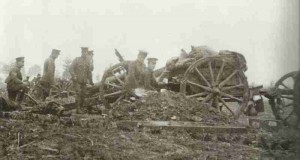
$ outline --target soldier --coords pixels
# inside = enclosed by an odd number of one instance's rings
[[[91,51],[88,51],[89,59],[90,66],[90,70],[93,71],[94,69],[93,61],[93,57],[94,55],[93,50],[89,50]]]
[[[55,66],[55,61],[59,55],[61,50],[53,49],[51,54],[50,57],[45,60],[44,65],[44,70],[43,75],[40,81],[41,86],[43,91],[42,98],[44,101],[49,95],[51,86],[54,85]]]
[[[37,76],[33,78],[32,82],[33,82],[34,85],[36,85],[40,82],[41,76],[40,74],[37,74]]]
[[[30,76],[26,76],[26,80],[25,78],[24,82],[28,82],[29,84],[29,80]]]
[[[148,90],[156,90],[156,89],[158,86],[158,84],[154,75],[154,69],[156,65],[156,63],[158,59],[156,58],[148,58],[148,63],[147,67],[145,71],[144,82],[144,88]]]
[[[88,51],[88,56],[90,68],[90,72],[93,72],[94,68],[93,61],[93,54],[94,56],[93,50],[89,50],[91,51]],[[88,79],[92,81],[90,83],[93,85],[92,77],[88,77],[90,78]],[[90,73],[90,76],[92,76],[92,73]]]
[[[34,77],[34,79],[32,81],[32,86],[33,84],[32,90],[32,94],[35,96],[33,97],[39,98],[43,97],[43,91],[42,87],[40,83],[41,77],[42,76],[38,73],[36,77]]]
[[[6,78],[5,83],[7,83],[7,90],[9,99],[13,101],[17,101],[18,105],[19,104],[22,102],[25,92],[27,92],[28,88],[27,89],[28,84],[27,83],[22,81],[22,75],[20,70],[24,65],[24,57],[20,57],[16,58],[16,64],[10,69],[8,77]]]
[[[93,86],[93,82],[91,78],[93,76],[89,75],[93,73],[90,70],[89,60],[88,55],[88,48],[86,47],[81,47],[81,51],[82,53],[81,57],[78,57],[74,59],[70,67],[70,72],[75,90],[76,92],[76,112],[80,114],[84,113],[83,112],[82,108],[84,104],[84,100],[86,92],[86,87],[87,83],[89,83]]]
[[[130,90],[138,87],[142,87],[144,82],[143,82],[144,80],[143,75],[144,77],[145,66],[144,61],[147,56],[148,53],[146,51],[142,51],[140,50],[136,60],[132,62],[129,63],[128,70],[128,76],[127,74],[125,85],[127,90],[130,91]]]

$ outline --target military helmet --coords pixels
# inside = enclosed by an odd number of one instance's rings
[[[140,56],[147,57],[148,53],[148,52],[141,50],[139,50],[138,56]]]
[[[88,52],[88,47],[81,47],[82,52]]]
[[[56,49],[52,49],[52,53],[50,54],[55,55],[59,55],[60,54],[60,50]]]
[[[22,61],[24,61],[24,58],[26,57],[17,57],[16,60],[17,62]]]
[[[155,58],[148,58],[148,60],[147,58],[148,62],[155,62],[159,59]]]

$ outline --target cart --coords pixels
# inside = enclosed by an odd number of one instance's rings
[[[247,79],[244,73],[247,70],[246,61],[243,55],[239,53],[230,51],[221,51],[217,54],[203,54],[202,50],[198,50],[193,48],[191,52],[187,54],[185,58],[181,58],[181,57],[173,59],[167,63],[166,67],[155,70],[155,74],[160,80],[167,79],[167,83],[166,85],[168,89],[175,92],[179,92],[190,98],[195,98],[203,103],[207,103],[225,113],[236,118],[246,110],[250,97],[250,91]],[[127,74],[129,61],[124,61],[113,66],[106,70],[101,81],[100,90],[100,95],[101,101],[109,107],[117,103],[124,98],[128,92],[124,89],[125,79]]]

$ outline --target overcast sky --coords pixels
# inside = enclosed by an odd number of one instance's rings
[[[27,69],[34,64],[42,65],[44,61],[49,55],[53,47],[62,50],[61,55],[57,61],[57,69],[62,70],[62,60],[67,56],[74,58],[80,55],[80,46],[87,46],[94,50],[95,74],[101,74],[104,69],[110,65],[118,62],[114,54],[115,47],[128,59],[134,59],[139,49],[147,50],[151,57],[159,58],[158,67],[164,66],[167,59],[179,55],[181,47],[190,52],[190,45],[206,45],[217,51],[226,49],[240,52],[246,57],[249,69],[246,73],[250,82],[268,85],[271,81],[275,81],[285,73],[299,69],[299,0],[150,0],[117,0],[111,1],[87,0],[0,0],[0,53],[2,62],[8,62],[19,56],[25,56]]]

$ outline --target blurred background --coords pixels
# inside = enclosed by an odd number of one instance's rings
[[[216,51],[223,50],[230,50],[240,52],[245,56],[248,63],[248,70],[246,74],[250,84],[262,84],[267,86],[274,82],[286,73],[300,68],[299,39],[299,0],[193,0],[118,0],[102,2],[98,0],[87,0],[83,1],[73,0],[53,0],[49,1],[31,0],[0,0],[0,68],[2,72],[0,76],[3,80],[8,74],[3,71],[8,64],[13,63],[16,56],[26,56],[25,68],[26,74],[31,75],[41,72],[44,61],[50,54],[53,47],[62,50],[60,55],[56,62],[57,76],[61,76],[64,71],[64,63],[73,59],[81,54],[80,46],[87,46],[94,51],[94,81],[99,81],[104,69],[119,62],[113,51],[116,47],[126,60],[135,59],[139,49],[149,51],[149,57],[159,57],[157,68],[165,65],[166,61],[172,57],[178,56],[182,48],[189,52],[192,45],[198,46],[205,45]]]

